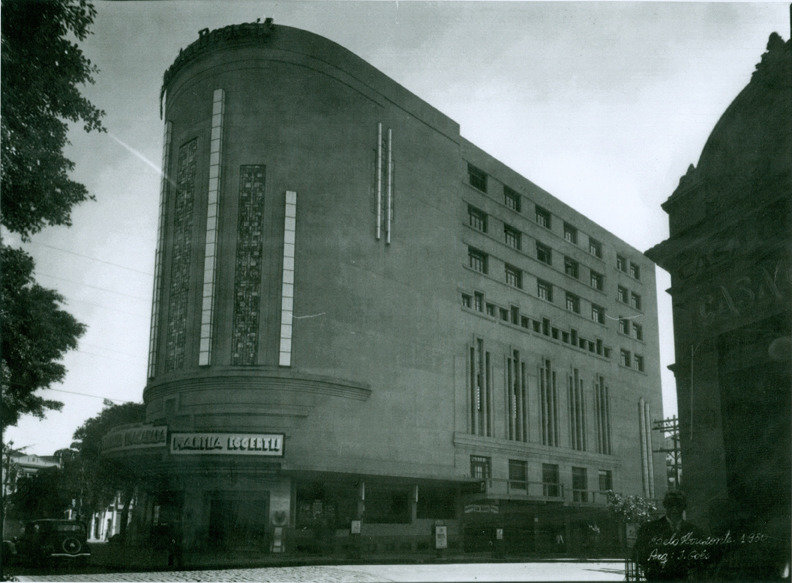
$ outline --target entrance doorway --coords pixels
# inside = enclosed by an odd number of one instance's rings
[[[217,495],[210,501],[209,528],[208,534],[210,544],[225,548],[253,547],[261,549],[268,549],[268,516],[269,496],[267,492],[252,492],[248,493],[225,493]]]

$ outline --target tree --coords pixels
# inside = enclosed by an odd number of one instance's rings
[[[19,1],[2,2],[0,25],[2,32],[2,71],[0,131],[0,179],[3,191],[1,223],[10,231],[19,234],[24,242],[47,225],[71,225],[71,206],[92,198],[85,186],[69,179],[74,163],[64,157],[63,148],[67,144],[68,122],[82,122],[84,131],[105,131],[100,120],[104,114],[81,94],[79,86],[92,82],[96,69],[75,42],[86,38],[96,12],[87,0]],[[37,285],[33,278],[33,259],[23,251],[0,244],[0,268],[3,280],[0,313],[2,320],[2,359],[0,363],[0,387],[3,393],[0,428],[16,424],[20,415],[31,414],[42,417],[47,409],[60,409],[60,403],[33,395],[37,391],[63,379],[66,371],[58,361],[68,349],[73,349],[85,328],[59,307],[63,298],[55,292]]]

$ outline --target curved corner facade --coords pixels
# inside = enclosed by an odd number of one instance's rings
[[[120,433],[106,444],[107,453],[145,467],[141,524],[178,523],[186,547],[254,545],[268,553],[309,548],[306,532],[330,531],[336,542],[356,534],[373,549],[429,546],[433,526],[443,523],[452,546],[473,548],[487,541],[498,524],[516,544],[539,551],[565,532],[571,545],[594,515],[604,521],[604,490],[659,496],[665,480],[663,458],[653,453],[651,421],[661,417],[654,266],[644,256],[461,138],[457,124],[342,47],[310,33],[266,22],[206,31],[181,54],[165,75],[163,172],[146,403],[149,441]]]

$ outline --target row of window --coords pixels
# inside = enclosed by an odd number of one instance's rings
[[[472,247],[468,247],[468,267],[483,274],[489,274],[489,257],[486,253]],[[523,289],[523,273],[521,269],[505,262],[504,267],[504,276],[506,284],[519,289]],[[554,286],[545,280],[537,279],[537,297],[552,303],[554,292]],[[579,296],[567,291],[565,295],[565,306],[567,310],[577,314],[581,314],[581,304]],[[604,324],[605,316],[605,308],[591,302],[591,311],[588,317],[593,321]],[[638,306],[640,306],[640,296],[632,294],[637,297]]]
[[[620,353],[620,364],[625,367],[634,368],[640,372],[644,372],[645,364],[644,357],[636,353],[634,354],[627,350],[621,348]]]
[[[629,261],[629,271],[628,268],[628,261],[623,255],[617,254],[616,262],[616,266],[619,271],[623,272],[628,274],[635,279],[640,281],[641,277],[640,266],[633,261]]]
[[[637,340],[642,341],[643,339],[643,329],[642,325],[632,321],[626,318],[619,318],[619,332],[622,334],[633,337]]]
[[[489,316],[514,325],[540,333],[590,352],[610,359],[611,348],[603,345],[602,339],[597,338],[594,342],[578,336],[577,330],[573,328],[568,331],[563,331],[556,327],[551,327],[549,318],[533,319],[521,314],[519,306],[512,305],[508,308],[501,307],[489,302],[485,302],[484,294],[476,291],[472,294],[462,292],[461,296],[462,300],[462,307],[484,313]],[[603,310],[598,306],[592,306],[592,310],[598,309]],[[592,319],[596,318],[592,312]]]
[[[556,464],[542,463],[542,496],[556,498],[562,497],[562,491],[559,466]],[[571,467],[572,493],[574,502],[588,502],[591,493],[588,482],[588,469],[584,467]],[[524,460],[509,459],[508,466],[508,475],[510,490],[528,490],[528,462]],[[486,480],[492,478],[492,465],[491,458],[487,456],[470,455],[471,477]],[[613,480],[612,471],[600,469],[597,474],[599,492],[605,492],[613,489]]]
[[[642,310],[642,300],[640,294],[635,293],[620,285],[617,288],[617,300],[622,303],[629,305],[638,310]]]
[[[468,204],[468,225],[472,228],[484,233],[488,233],[488,214]],[[508,246],[521,251],[523,250],[522,233],[518,230],[508,225],[504,224],[503,242]],[[537,260],[553,267],[553,253],[550,247],[536,240],[535,247],[535,256]],[[568,256],[564,256],[564,274],[579,280],[581,272],[579,262]],[[590,269],[589,285],[598,290],[602,291],[604,286],[604,277],[601,273]]]
[[[488,193],[488,177],[487,173],[471,164],[468,164],[468,181],[471,186],[484,193]],[[520,194],[504,184],[503,189],[503,204],[515,212],[521,212],[522,208]],[[535,204],[535,222],[546,229],[552,229],[552,216],[551,212]],[[573,244],[578,246],[578,229],[564,221],[564,239]],[[589,236],[588,252],[600,259],[602,258],[602,243]]]

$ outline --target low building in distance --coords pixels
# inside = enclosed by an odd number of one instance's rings
[[[662,418],[654,264],[643,254],[465,140],[458,124],[343,47],[309,32],[267,21],[202,31],[165,73],[162,96],[164,139],[162,187],[146,401],[147,425],[108,434],[104,453],[140,468],[140,486],[148,495],[137,504],[144,522],[170,525],[188,548],[252,548],[263,553],[356,545],[364,551],[420,550],[443,540],[456,549],[489,550],[492,542],[513,551],[545,553],[618,545],[618,536],[604,509],[608,489],[656,499],[665,491],[665,457],[653,451],[651,421]]]

